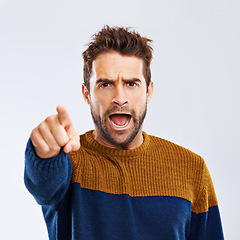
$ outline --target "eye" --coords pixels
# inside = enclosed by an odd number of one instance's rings
[[[110,84],[108,83],[103,83],[99,86],[102,88],[105,88],[110,86]]]
[[[137,85],[135,82],[128,82],[127,85],[131,87],[133,87]]]

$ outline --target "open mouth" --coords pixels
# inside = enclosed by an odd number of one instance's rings
[[[113,125],[114,126],[118,128],[122,128],[126,127],[129,123],[131,119],[131,115],[127,114],[113,114],[109,116],[109,118],[111,122]]]

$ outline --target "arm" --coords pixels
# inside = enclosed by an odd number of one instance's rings
[[[62,199],[68,188],[71,178],[72,168],[70,159],[67,153],[78,150],[80,146],[79,135],[74,131],[71,119],[66,109],[62,105],[57,107],[58,114],[48,117],[37,127],[32,131],[31,136],[27,144],[25,155],[25,168],[24,179],[26,187],[40,205],[48,205],[52,207],[56,206],[58,202]]]
[[[34,148],[30,139],[29,140],[26,147],[25,156],[25,166],[24,181],[26,186],[29,191],[35,198],[38,204],[42,205],[46,205],[54,207],[60,202],[62,198],[65,194],[68,188],[71,179],[72,167],[70,159],[68,155],[63,150],[57,156],[45,159],[39,158],[36,154]]]

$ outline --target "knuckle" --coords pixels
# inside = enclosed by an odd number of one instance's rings
[[[39,124],[38,128],[40,132],[45,129],[45,123],[43,122]]]
[[[32,130],[30,137],[32,140],[35,139],[37,130],[36,128]]]
[[[48,116],[45,120],[45,121],[47,124],[51,124],[55,122],[55,117],[53,114],[52,116]]]
[[[44,154],[45,154],[49,153],[50,149],[48,146],[45,146],[41,145],[39,146],[38,147],[39,151]]]
[[[51,146],[50,149],[55,152],[59,152],[61,148],[62,147],[58,146],[54,145],[55,146]]]

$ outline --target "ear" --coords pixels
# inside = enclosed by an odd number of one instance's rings
[[[88,103],[89,106],[90,103],[90,94],[84,82],[82,85],[82,92],[84,100]]]
[[[153,95],[154,85],[152,81],[150,81],[147,92],[147,103],[149,103]]]

